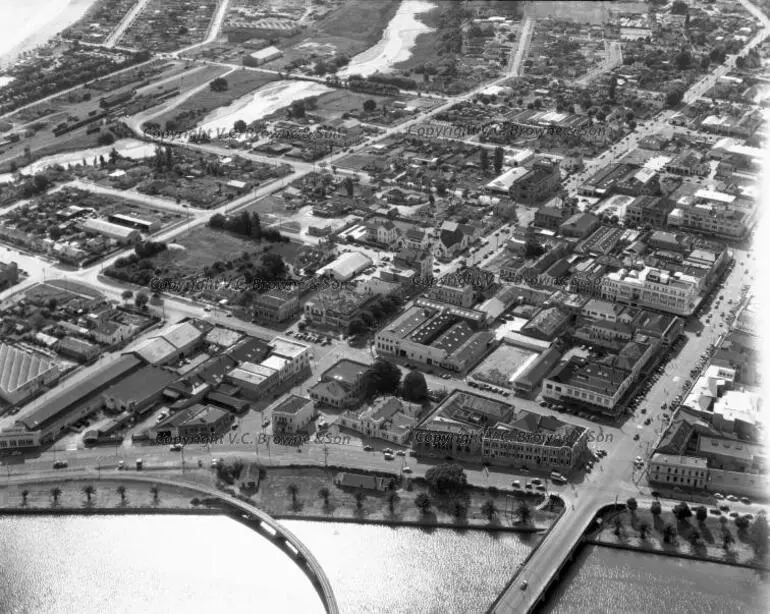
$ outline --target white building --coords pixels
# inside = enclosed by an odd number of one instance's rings
[[[329,274],[335,279],[339,281],[348,281],[365,269],[373,265],[373,261],[369,257],[362,253],[358,252],[349,252],[341,255],[335,260],[317,271],[319,276],[325,273]]]
[[[141,234],[138,230],[117,224],[112,223],[105,220],[95,218],[91,218],[84,221],[82,228],[87,231],[93,232],[107,237],[121,243],[135,243],[141,239]]]
[[[340,418],[340,425],[366,435],[404,445],[413,429],[417,424],[421,406],[417,404],[404,402],[394,397],[380,397],[371,405],[359,412],[353,411],[347,411]]]
[[[704,488],[708,480],[708,467],[706,458],[671,455],[657,453],[652,456],[648,466],[648,478],[650,482],[687,488],[700,489]]]
[[[622,302],[641,307],[647,307],[678,315],[687,316],[693,313],[702,299],[701,279],[678,272],[672,272],[646,266],[642,271],[624,269],[608,274],[601,281],[601,294],[603,299],[615,302]]]
[[[261,364],[276,369],[279,374],[279,381],[283,382],[306,369],[310,368],[311,349],[308,345],[294,341],[281,337],[277,337],[268,344],[272,351],[270,356]]]

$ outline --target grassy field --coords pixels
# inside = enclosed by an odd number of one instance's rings
[[[280,43],[280,47],[286,52],[284,56],[266,64],[267,68],[278,70],[297,58],[310,56],[311,50],[297,47],[308,42],[334,49],[336,54],[344,54],[352,57],[375,45],[381,38],[384,30],[397,11],[401,0],[385,0],[371,1],[349,0],[345,4],[316,23],[311,29]]]
[[[312,112],[322,116],[328,121],[341,117],[344,113],[355,110],[362,110],[363,104],[366,100],[374,100],[378,108],[384,103],[391,102],[394,98],[383,96],[374,96],[369,94],[357,93],[341,89],[321,95],[318,99],[317,104],[317,109]]]
[[[223,262],[238,257],[245,251],[253,254],[261,252],[262,246],[254,241],[237,237],[228,233],[211,229],[207,227],[202,227],[194,230],[177,241],[184,249],[171,247],[166,251],[153,259],[158,267],[173,267],[179,275],[196,274],[202,274],[202,269],[218,261]]]
[[[214,92],[207,88],[190,97],[179,105],[157,117],[152,121],[163,126],[167,120],[172,119],[181,113],[196,111],[200,115],[201,119],[210,112],[220,107],[228,106],[236,100],[278,79],[275,74],[246,70],[242,70],[231,74],[226,77],[228,84],[228,90],[224,92]],[[223,68],[219,74],[226,72]]]

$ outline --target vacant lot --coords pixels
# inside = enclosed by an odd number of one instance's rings
[[[509,345],[503,344],[491,354],[474,370],[472,377],[498,386],[511,387],[511,378],[537,353]]]
[[[169,249],[153,259],[154,263],[161,268],[173,267],[180,276],[193,274],[200,275],[204,267],[212,265],[216,261],[224,262],[239,257],[243,252],[260,253],[263,245],[252,240],[240,238],[225,232],[216,230],[206,227],[202,227],[194,230],[177,241],[179,245],[170,245]]]
[[[393,100],[391,97],[379,96],[375,96],[368,94],[352,92],[348,90],[339,89],[320,96],[317,101],[317,108],[312,113],[322,116],[327,121],[341,117],[344,113],[352,111],[362,111],[365,100],[374,100],[378,108],[382,107],[384,103],[389,103]]]
[[[296,59],[311,56],[312,48],[298,46],[310,43],[323,47],[339,55],[346,55],[351,58],[376,44],[380,40],[385,29],[400,5],[400,0],[387,0],[371,1],[349,0],[345,4],[322,19],[312,27],[312,31],[307,31],[278,44],[285,52],[284,56],[266,64],[267,68],[277,70]]]

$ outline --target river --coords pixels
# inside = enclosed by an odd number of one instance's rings
[[[0,611],[4,614],[116,614],[185,612],[192,614],[264,612],[272,614],[323,613],[321,601],[310,582],[293,561],[268,540],[239,523],[223,517],[142,515],[102,517],[0,517]],[[465,614],[485,611],[536,542],[515,534],[492,534],[476,531],[433,530],[287,520],[284,524],[311,549],[329,577],[342,614]],[[753,614],[765,611],[754,572],[724,566],[593,547],[586,549],[552,595],[545,611],[549,614],[575,614],[617,612],[640,614],[672,612],[679,614]]]

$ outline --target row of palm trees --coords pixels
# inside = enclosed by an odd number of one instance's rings
[[[417,494],[414,503],[423,516],[430,515],[434,503],[425,492]],[[532,515],[531,508],[523,501],[516,510],[521,524],[527,524]],[[493,500],[489,499],[484,504],[481,511],[490,521],[498,515],[498,510]],[[396,507],[400,500],[398,493],[394,491],[389,491],[386,496],[389,512],[394,516]],[[296,511],[298,507],[298,498],[299,489],[296,484],[292,483],[287,486],[287,493],[292,497],[292,509]],[[324,501],[324,508],[328,509],[330,505],[331,490],[325,486],[318,490],[318,496]],[[463,518],[467,512],[467,508],[464,503],[457,501],[454,506],[453,511],[456,518]],[[361,511],[367,496],[359,489],[354,496],[357,511]]]
[[[87,497],[87,504],[91,505],[93,495],[97,492],[93,485],[87,484],[80,490]],[[61,496],[63,492],[61,488],[57,487],[53,487],[49,492],[53,501],[54,506],[58,505]],[[125,505],[126,501],[126,486],[120,485],[115,489],[121,500],[121,504]],[[154,485],[149,489],[153,496],[153,503],[157,505],[159,501],[159,490],[158,486]],[[26,489],[21,492],[23,506],[27,505],[29,495],[30,491]]]

